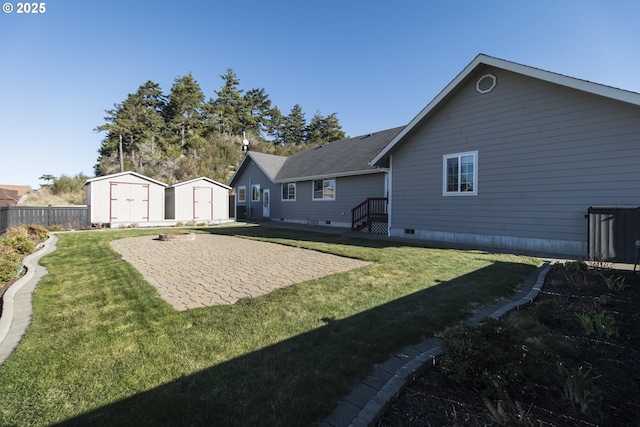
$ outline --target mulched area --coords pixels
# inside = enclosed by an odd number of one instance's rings
[[[19,275],[12,279],[6,282],[1,283],[0,292],[0,316],[2,315],[3,305],[3,297],[6,292],[10,287],[12,285],[16,282],[22,277],[26,274],[26,267],[23,267]]]
[[[633,272],[604,270],[606,277],[615,274],[624,277],[626,288],[622,290],[609,289],[601,276],[592,270],[568,274],[564,267],[554,267],[547,276],[543,290],[534,305],[542,303],[554,308],[549,326],[558,337],[562,337],[578,351],[579,360],[562,360],[562,355],[548,355],[562,361],[568,367],[590,369],[593,382],[603,397],[601,415],[584,415],[577,406],[566,400],[559,374],[553,370],[544,374],[548,380],[538,386],[534,399],[522,399],[521,406],[527,415],[526,421],[509,424],[500,424],[491,417],[484,402],[476,391],[451,382],[440,367],[434,367],[406,387],[378,422],[378,426],[491,426],[504,425],[539,426],[640,426],[640,277]],[[590,310],[603,311],[614,316],[619,334],[610,338],[587,335],[575,314]],[[525,310],[534,310],[531,306],[523,310],[513,312],[507,316],[506,321],[516,322]]]

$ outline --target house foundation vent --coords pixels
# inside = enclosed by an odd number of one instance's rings
[[[495,88],[497,81],[496,77],[492,74],[486,74],[478,80],[476,85],[476,89],[479,93],[483,94],[487,93],[491,91]]]

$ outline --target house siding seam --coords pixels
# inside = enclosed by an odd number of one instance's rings
[[[459,235],[470,242],[486,241],[485,236],[493,236],[489,240],[504,247],[530,247],[529,241],[536,241],[535,250],[556,249],[561,253],[586,255],[586,212],[590,205],[640,205],[637,188],[640,176],[637,165],[640,129],[640,107],[495,68],[485,66],[475,77],[467,79],[447,101],[423,124],[416,127],[406,141],[394,148],[392,192],[393,214],[390,233],[404,233],[404,229],[415,229],[417,235],[454,239]],[[442,197],[442,155],[478,150],[478,195],[464,198]],[[475,89],[475,78],[486,73],[496,74],[498,85],[488,94],[479,94]]]

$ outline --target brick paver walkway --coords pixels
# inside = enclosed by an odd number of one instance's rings
[[[160,241],[157,236],[145,236],[113,240],[111,246],[139,271],[148,282],[157,288],[160,296],[178,310],[222,304],[233,304],[240,298],[261,296],[279,288],[364,266],[370,263],[349,258],[271,243],[227,236],[196,234],[195,240]]]

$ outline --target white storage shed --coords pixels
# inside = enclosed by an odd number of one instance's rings
[[[123,172],[115,174],[93,178],[86,181],[87,193],[87,203],[90,213],[90,223],[95,224],[108,224],[112,227],[117,226],[151,226],[164,221],[165,189],[168,185],[135,172]]]
[[[229,193],[230,187],[206,177],[201,177],[196,179],[180,182],[172,185],[166,188],[165,193],[165,218],[168,220],[202,223],[206,223],[210,224],[224,222],[229,220]]]

